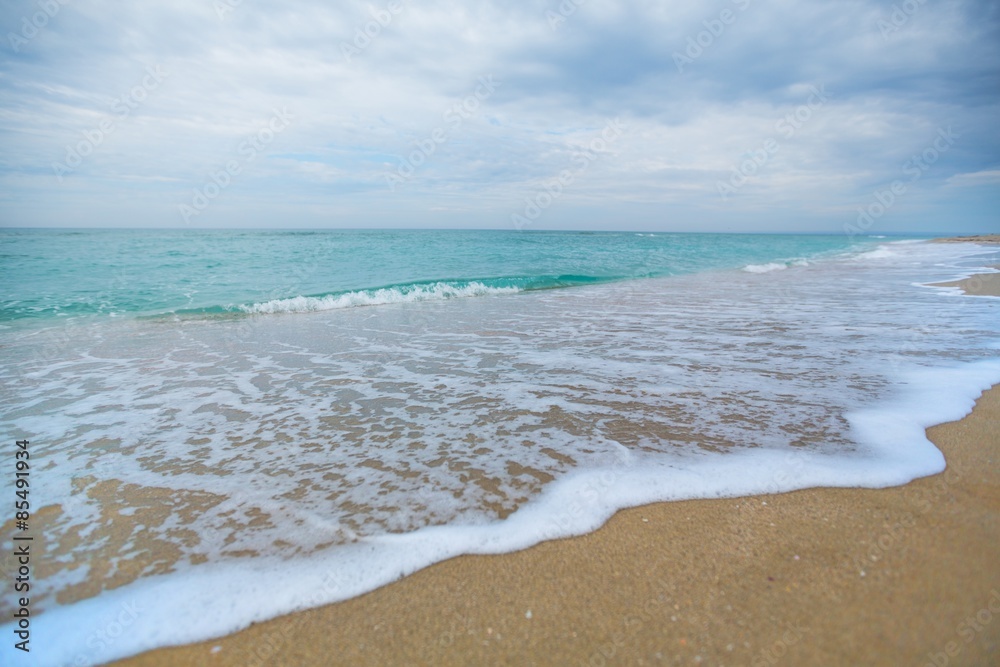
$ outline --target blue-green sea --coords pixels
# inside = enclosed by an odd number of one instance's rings
[[[871,238],[853,240],[845,236],[812,236],[563,232],[467,231],[377,231],[1,230],[0,239],[0,322],[95,316],[118,317],[252,311],[266,306],[279,310],[315,309],[504,292],[540,290],[796,261],[875,245]]]

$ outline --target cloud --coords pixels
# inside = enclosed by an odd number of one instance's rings
[[[1000,186],[1000,170],[989,170],[972,173],[967,173],[957,174],[947,179],[947,185],[957,187]]]
[[[906,176],[905,165],[932,145],[940,129],[949,128],[960,137],[917,180],[908,181],[908,201],[879,222],[881,230],[945,230],[957,218],[978,230],[1000,226],[991,206],[996,197],[961,198],[953,187],[1000,168],[1000,137],[993,129],[1000,107],[1000,16],[994,2],[900,3],[848,0],[844,3],[728,0],[708,5],[647,0],[566,2],[349,2],[336,5],[300,0],[273,6],[237,0],[187,0],[132,6],[104,1],[58,4],[59,9],[28,37],[24,27],[41,5],[9,2],[0,5],[0,26],[8,33],[0,73],[0,142],[0,217],[3,225],[184,225],[178,209],[232,160],[240,172],[190,223],[199,226],[402,226],[505,226],[545,184],[584,161],[587,165],[536,222],[538,227],[839,231],[878,189]],[[250,158],[242,150],[284,108],[294,120]],[[628,129],[600,152],[587,148],[614,118]],[[491,94],[476,96],[484,76],[499,82]],[[166,73],[155,86],[148,85],[150,67]],[[809,101],[818,88],[830,93],[820,105]],[[731,192],[720,194],[720,184],[738,183]],[[759,157],[768,140],[778,148]]]

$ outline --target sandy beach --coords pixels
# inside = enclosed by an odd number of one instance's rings
[[[993,274],[979,274],[963,280],[945,283],[939,283],[938,286],[947,287],[960,287],[966,294],[980,296],[1000,296],[1000,273]]]
[[[360,598],[279,618],[212,642],[153,651],[115,665],[400,665],[545,664],[874,665],[996,665],[1000,658],[1000,386],[983,394],[971,416],[929,429],[929,437],[946,454],[947,472],[888,489],[812,489],[777,495],[658,504],[622,511],[593,534],[541,544],[522,552],[497,556],[467,556],[440,563]],[[996,279],[964,281],[971,293],[1000,295]]]
[[[984,234],[982,235],[977,235],[953,237],[948,237],[933,240],[937,243],[959,243],[970,242],[982,244],[1000,244],[1000,234]]]

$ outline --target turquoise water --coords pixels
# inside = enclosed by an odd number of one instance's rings
[[[313,310],[375,303],[545,289],[799,260],[874,244],[871,239],[850,240],[845,236],[816,236],[478,231],[282,231],[3,230],[0,235],[0,322],[95,316],[129,316],[174,313],[211,313],[252,310]],[[297,296],[315,300],[282,303]]]

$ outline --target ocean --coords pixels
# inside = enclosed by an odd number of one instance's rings
[[[284,613],[357,596],[430,564],[462,553],[499,553],[596,529],[618,509],[650,502],[777,492],[816,486],[877,487],[896,485],[944,470],[944,459],[923,433],[927,426],[964,417],[981,391],[1000,381],[1000,301],[930,284],[997,270],[1000,250],[982,246],[872,237],[489,231],[278,231],[0,230],[0,422],[9,441],[28,439],[31,447],[33,665],[95,664],[157,647],[215,637]],[[3,526],[3,554],[13,553],[14,519]],[[13,474],[3,473],[4,494],[13,495]],[[10,594],[0,604],[6,618],[14,607]]]

